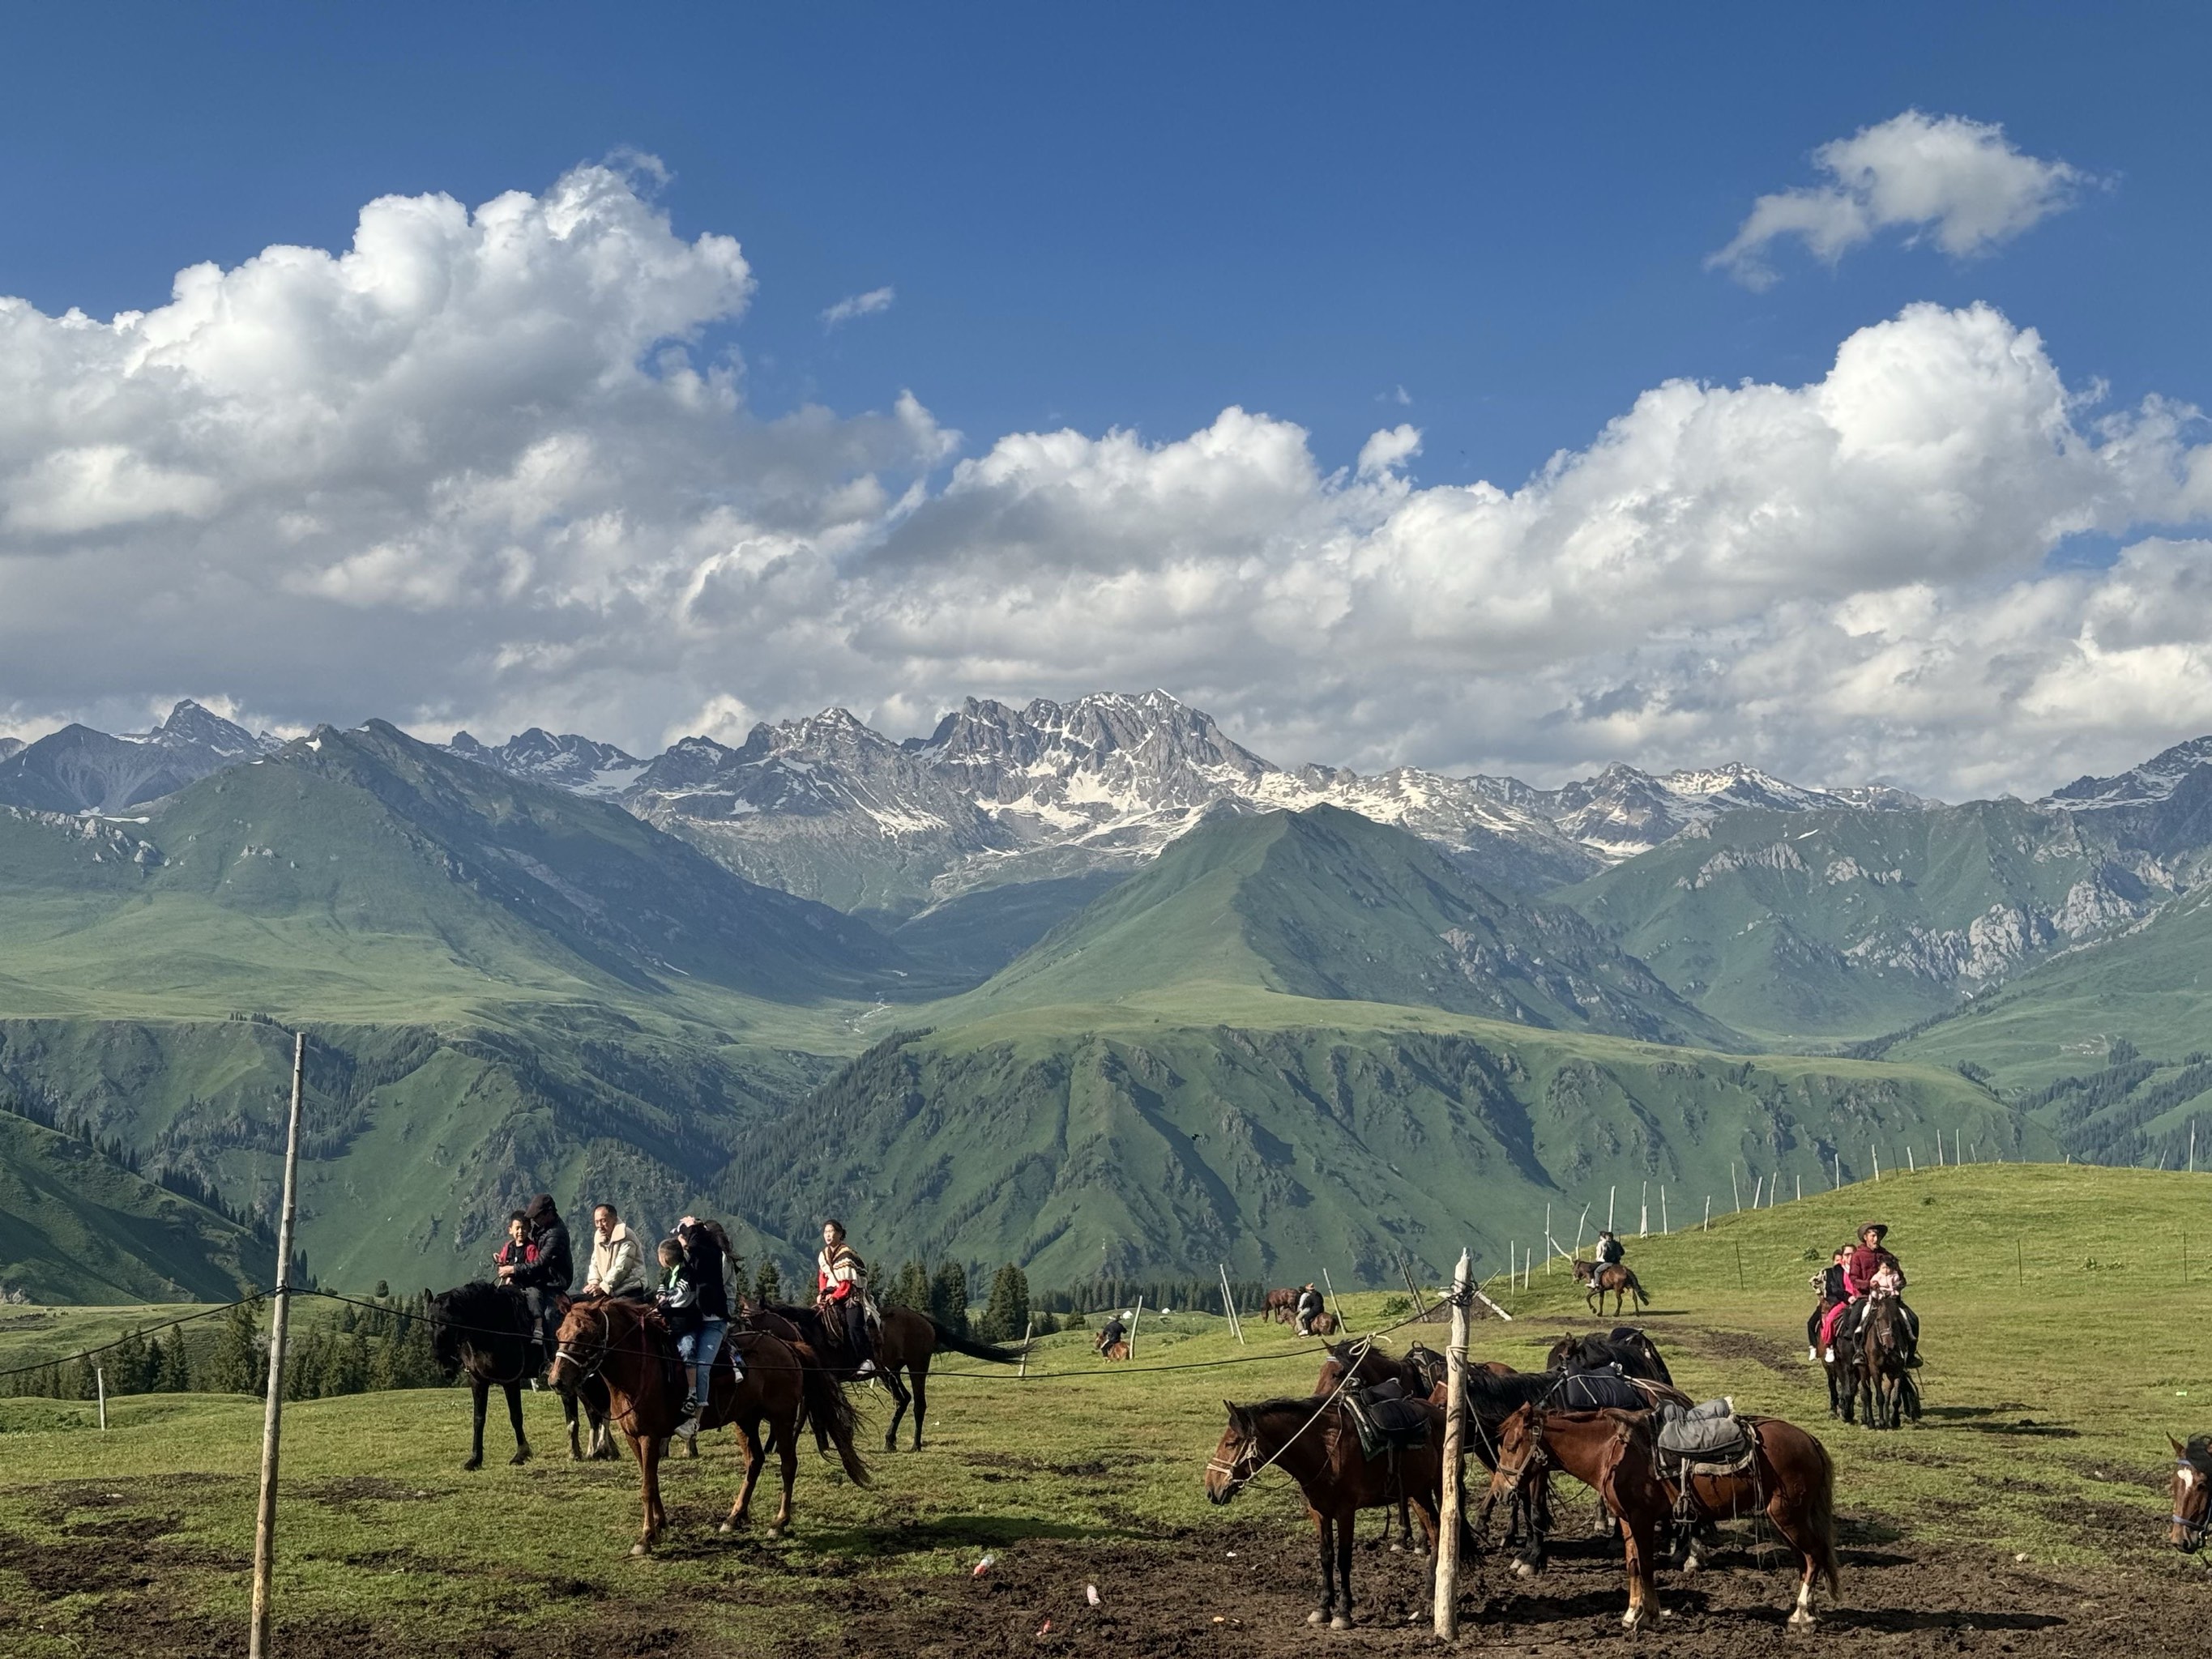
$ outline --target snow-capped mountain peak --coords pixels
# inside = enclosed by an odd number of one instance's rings
[[[495,748],[487,747],[465,731],[458,732],[445,747],[450,752],[504,772],[594,797],[611,799],[629,788],[646,769],[646,763],[612,745],[574,734],[555,735],[534,726]]]
[[[2147,805],[2166,800],[2194,774],[2212,764],[2212,736],[2204,736],[2173,746],[2124,773],[2105,778],[2085,775],[2054,792],[2039,804],[2078,811]]]

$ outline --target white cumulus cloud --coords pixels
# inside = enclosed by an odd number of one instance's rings
[[[1816,257],[1831,264],[1884,230],[1905,228],[1914,240],[1925,238],[1954,258],[1975,254],[2009,239],[2072,204],[2089,175],[2062,161],[2046,161],[2021,152],[1997,125],[1911,111],[1819,148],[1813,159],[1829,182],[1761,196],[1730,242],[1709,258],[1708,268],[1723,268],[1748,286],[1763,289],[1776,279],[1766,257],[1775,241],[1795,236]]]
[[[1416,427],[1386,426],[1348,459],[1326,459],[1292,421],[1235,406],[1188,434],[1016,431],[969,447],[908,393],[878,413],[754,414],[735,362],[709,344],[744,313],[751,270],[727,235],[682,235],[622,170],[596,166],[470,210],[442,196],[372,202],[347,250],[274,247],[233,269],[188,269],[165,306],[102,321],[0,300],[0,731],[25,734],[71,716],[129,728],[156,697],[225,695],[280,726],[382,714],[425,732],[576,729],[637,749],[841,703],[909,732],[966,694],[1021,697],[1163,685],[1213,711],[1261,751],[1285,760],[1513,769],[1542,781],[1619,757],[1660,767],[1742,757],[1812,782],[1886,778],[1936,793],[2042,788],[2212,727],[2212,462],[2197,411],[2167,399],[2106,410],[2063,376],[2037,333],[1989,307],[1912,307],[1841,341],[1826,373],[1802,384],[1665,382],[1522,481],[1423,484]],[[2123,550],[2107,568],[2073,568],[2052,554],[2085,533]]]

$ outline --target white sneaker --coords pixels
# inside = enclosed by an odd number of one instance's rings
[[[699,1431],[700,1419],[696,1415],[684,1419],[673,1431],[678,1437],[688,1440],[694,1438]]]
[[[1808,1358],[1809,1363],[1818,1363],[1820,1357],[1819,1350],[1815,1346],[1808,1346]]]
[[[872,1359],[863,1360],[854,1374],[858,1376],[868,1376],[873,1375],[876,1370],[874,1363]]]
[[[1828,1363],[1833,1363],[1836,1358],[1835,1352],[1832,1346],[1824,1351],[1824,1360]]]

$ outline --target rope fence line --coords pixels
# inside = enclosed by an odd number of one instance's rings
[[[932,1368],[931,1379],[951,1378],[1012,1383],[1055,1378],[1107,1377],[1278,1363],[1291,1358],[1310,1360],[1313,1350],[1299,1348],[1267,1354],[1237,1355],[1220,1359],[1080,1370],[1033,1370],[1019,1377],[979,1370]],[[249,1295],[154,1325],[135,1328],[125,1335],[96,1346],[0,1370],[0,1380],[87,1361],[130,1343],[266,1300],[274,1291],[256,1291]],[[466,1334],[512,1338],[523,1334],[512,1329],[471,1325],[430,1313],[320,1289],[295,1288],[288,1292],[295,1297],[313,1297],[367,1310],[398,1320],[415,1321]],[[1424,1322],[1418,1314],[1354,1339],[1363,1348],[1405,1327]],[[802,1370],[805,1367],[748,1366],[748,1370]]]

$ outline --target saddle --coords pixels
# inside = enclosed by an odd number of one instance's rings
[[[1402,1385],[1395,1378],[1363,1390],[1346,1392],[1342,1400],[1355,1427],[1364,1458],[1370,1459],[1428,1445],[1432,1422],[1427,1402],[1407,1398]]]
[[[1664,1479],[1680,1483],[1692,1475],[1727,1475],[1742,1473],[1753,1461],[1754,1447],[1744,1419],[1732,1415],[1723,1419],[1668,1420],[1660,1425],[1656,1437],[1660,1474]]]

